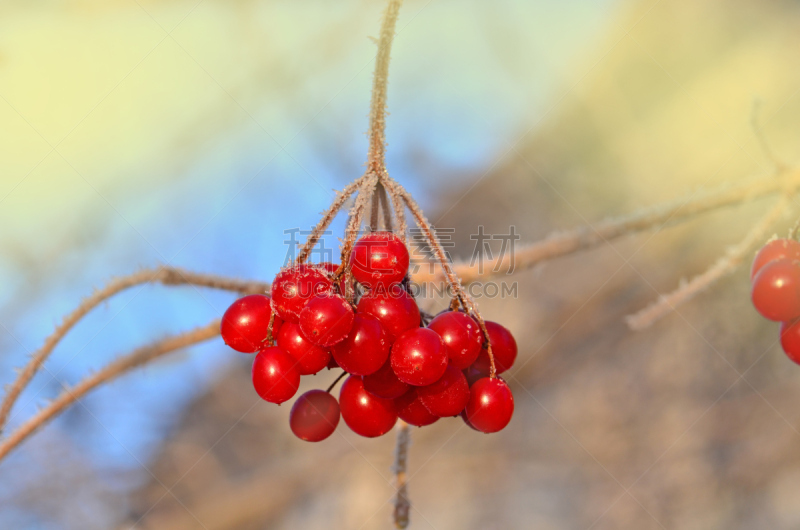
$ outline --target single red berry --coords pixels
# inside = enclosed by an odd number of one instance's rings
[[[800,365],[800,320],[796,320],[791,322],[782,322],[780,328],[780,340],[783,351],[786,353],[787,357],[796,363]]]
[[[514,401],[510,388],[501,378],[484,378],[477,381],[470,389],[470,397],[465,409],[466,417],[470,425],[482,432],[487,433],[498,432],[507,426],[511,419],[514,409]]]
[[[260,294],[246,296],[234,301],[221,318],[220,331],[225,344],[237,351],[245,353],[255,353],[263,346],[267,336],[269,323],[271,315],[270,297]],[[273,328],[279,328],[281,323],[280,319],[276,317]]]
[[[391,288],[378,290],[364,294],[357,305],[358,312],[372,315],[380,321],[392,341],[406,331],[420,326],[420,315],[418,307],[413,298],[397,284]]]
[[[385,434],[395,425],[397,418],[393,401],[377,397],[367,392],[363,385],[362,377],[350,376],[345,381],[341,387],[339,399],[342,417],[347,425],[355,433],[365,437],[376,437]]]
[[[392,368],[400,380],[409,384],[417,386],[424,386],[432,384],[442,377],[448,366],[447,354],[441,337],[431,330],[424,328],[418,328],[408,331],[399,337],[393,345],[390,356]]]
[[[388,336],[379,321],[374,317],[368,314],[356,313],[350,334],[341,342],[332,347],[332,354],[339,366],[350,374],[359,376],[368,375],[378,371],[387,360],[389,356],[391,345]]]
[[[436,316],[427,327],[441,336],[445,344],[450,364],[459,369],[465,369],[475,362],[481,350],[483,337],[480,327],[472,318],[464,313],[454,311],[450,311]]]
[[[500,374],[511,368],[517,356],[517,345],[513,336],[509,330],[503,326],[497,323],[489,321],[485,321],[485,323],[495,362],[496,373]],[[483,348],[473,366],[477,369],[488,375],[490,367],[490,362],[487,349]]]
[[[371,233],[364,236],[357,241],[352,250],[349,263],[354,278],[365,287],[372,288],[382,285],[387,286],[402,281],[406,275],[409,264],[409,253],[403,241],[397,236],[391,232],[380,231]]]
[[[759,272],[753,281],[751,296],[753,304],[760,314],[766,318],[775,321],[791,321],[800,316],[800,263],[789,259],[780,259],[767,264]]]
[[[444,375],[438,380],[429,386],[418,387],[417,391],[420,399],[424,406],[433,414],[440,417],[456,416],[463,411],[470,397],[470,387],[463,373],[452,365],[448,365]]]
[[[329,364],[331,357],[330,351],[309,341],[302,332],[299,325],[291,322],[286,322],[282,327],[277,339],[277,346],[297,360],[297,367],[301,375],[309,375],[318,373]]]
[[[290,427],[293,433],[300,439],[311,442],[316,442],[326,439],[335,431],[340,419],[340,411],[338,402],[332,395],[322,390],[312,390],[303,394],[297,399],[292,407],[290,415]]]
[[[292,398],[300,386],[300,373],[296,365],[297,361],[289,354],[277,347],[267,347],[256,355],[252,369],[252,379],[255,390],[262,399],[274,403],[280,404]]]
[[[310,299],[321,293],[332,292],[333,288],[332,282],[325,272],[316,267],[305,265],[300,265],[295,267],[282,270],[274,279],[271,290],[272,299],[278,315],[285,321],[297,322],[300,313]]]
[[[408,424],[420,427],[429,425],[439,420],[438,416],[431,414],[419,399],[418,392],[416,387],[411,387],[409,391],[394,400],[395,408],[399,417]]]
[[[800,242],[790,239],[776,239],[763,246],[756,255],[752,264],[750,276],[751,282],[760,270],[768,263],[781,259],[787,258],[793,260],[800,260]]]
[[[393,370],[389,359],[388,359],[381,368],[373,373],[362,377],[365,389],[372,394],[379,397],[387,399],[394,399],[406,393],[409,389],[409,385],[399,380]]]
[[[341,296],[330,293],[323,293],[316,296],[310,300],[300,313],[299,322],[301,330],[311,342],[324,347],[329,347],[345,339],[350,332],[353,325],[354,311],[350,304]]]

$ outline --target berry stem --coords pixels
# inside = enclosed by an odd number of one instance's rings
[[[383,173],[385,166],[385,152],[386,144],[385,135],[387,90],[391,47],[395,32],[396,23],[402,0],[389,0],[383,19],[379,37],[373,81],[370,110],[369,149],[367,163],[368,171],[377,174]]]
[[[329,386],[326,391],[327,393],[331,393],[331,391],[335,388],[336,384],[340,381],[346,376],[348,375],[348,371],[343,371]]]

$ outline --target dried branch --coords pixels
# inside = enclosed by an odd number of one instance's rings
[[[747,234],[743,240],[731,248],[708,269],[671,293],[659,297],[657,301],[634,314],[625,317],[625,321],[632,330],[640,330],[648,327],[673,311],[679,306],[710,286],[716,281],[730,273],[747,257],[764,238],[767,231],[784,212],[790,203],[789,195],[783,195],[773,207]]]
[[[741,184],[721,186],[704,193],[662,204],[621,217],[604,220],[593,226],[583,226],[567,231],[554,233],[540,241],[517,248],[514,253],[483,262],[484,273],[480,272],[478,267],[462,263],[453,264],[453,271],[466,284],[497,274],[504,274],[513,267],[515,272],[531,268],[540,263],[598,246],[614,239],[667,225],[671,226],[690,220],[693,216],[780,192],[791,193],[800,188],[800,170],[792,170],[773,177],[754,179]],[[417,284],[442,280],[446,276],[440,271],[432,273],[428,270],[422,270],[413,277]]]
[[[410,441],[410,429],[407,423],[401,420],[398,421],[395,456],[395,462],[393,468],[396,479],[396,495],[393,515],[395,526],[399,529],[404,529],[408,527],[410,520],[410,501],[408,497],[407,484],[407,474],[408,452]]]
[[[138,349],[127,355],[119,358],[97,372],[84,379],[72,388],[66,388],[57,398],[27,421],[0,443],[0,460],[36,431],[90,391],[103,384],[115,379],[133,369],[171,352],[219,336],[219,320],[215,320],[206,325],[178,335],[170,336]]]
[[[195,273],[172,267],[163,266],[156,269],[145,269],[131,275],[113,280],[107,285],[87,298],[71,313],[65,317],[63,321],[47,339],[42,347],[31,355],[30,361],[20,372],[18,377],[10,386],[0,408],[0,432],[5,425],[15,402],[56,346],[75,325],[93,309],[120,292],[138,285],[149,283],[160,283],[166,285],[194,285],[237,292],[243,294],[262,293],[268,291],[269,285],[264,283],[239,280],[212,275]]]

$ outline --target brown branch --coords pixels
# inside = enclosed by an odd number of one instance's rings
[[[398,421],[395,456],[395,462],[393,468],[396,479],[396,493],[393,517],[396,528],[400,529],[404,529],[408,527],[410,520],[410,502],[407,489],[407,475],[408,453],[410,442],[410,429],[407,423],[401,420]]]
[[[116,378],[135,368],[171,352],[219,336],[219,320],[215,320],[206,325],[178,335],[170,336],[146,346],[137,349],[127,355],[117,359],[99,371],[84,379],[71,389],[67,388],[52,402],[33,416],[0,443],[0,460],[36,431],[79,399],[95,388]]]
[[[369,149],[367,163],[369,171],[379,174],[385,169],[385,149],[386,145],[385,132],[386,104],[389,66],[391,47],[395,32],[396,23],[402,0],[389,0],[383,19],[379,37],[375,68],[373,75],[373,83],[369,118],[370,122],[369,131]]]
[[[484,274],[480,273],[477,265],[471,266],[465,263],[453,264],[453,270],[465,284],[497,274],[506,274],[513,264],[514,272],[531,268],[540,263],[595,247],[617,238],[668,225],[670,226],[690,220],[693,216],[780,192],[791,193],[800,188],[800,169],[782,173],[778,178],[772,176],[752,180],[732,186],[722,186],[704,193],[662,204],[621,217],[604,220],[593,226],[582,226],[571,230],[555,233],[537,242],[517,248],[514,253],[483,262]],[[426,269],[413,276],[416,283],[440,281],[446,276],[440,271],[432,273]]]
[[[0,431],[2,431],[15,402],[56,346],[73,327],[94,308],[124,290],[146,283],[160,283],[166,285],[194,285],[232,291],[244,294],[262,293],[268,291],[269,285],[264,283],[239,280],[212,275],[195,273],[172,267],[163,266],[156,269],[145,269],[131,275],[113,280],[102,289],[97,291],[87,298],[71,313],[65,317],[63,321],[47,339],[42,347],[31,355],[31,359],[21,371],[16,379],[10,386],[0,408]]]
[[[758,244],[762,243],[766,232],[784,212],[790,203],[789,195],[783,195],[770,211],[750,230],[741,242],[731,248],[708,269],[671,293],[659,297],[657,301],[634,314],[625,317],[625,321],[632,330],[640,330],[648,327],[673,311],[680,305],[686,302],[721,278],[731,273],[755,248]]]

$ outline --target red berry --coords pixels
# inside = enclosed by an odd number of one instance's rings
[[[279,404],[288,400],[296,394],[300,381],[300,373],[296,365],[297,361],[290,355],[278,347],[268,347],[260,352],[256,357],[252,369],[252,379],[255,390],[262,399],[270,402]]]
[[[412,297],[408,295],[402,287],[396,285],[391,288],[367,293],[361,297],[357,307],[358,312],[372,315],[379,320],[388,334],[391,341],[407,330],[420,327],[420,314],[416,303]]]
[[[768,319],[776,321],[790,321],[800,316],[800,263],[787,259],[780,259],[767,264],[758,273],[753,281],[751,296],[753,304],[760,314]]]
[[[517,345],[513,336],[509,330],[503,326],[497,323],[489,321],[485,321],[485,323],[495,362],[496,373],[500,374],[511,368],[517,356]],[[488,375],[490,367],[490,362],[487,349],[483,348],[473,366],[480,371]]]
[[[470,388],[466,379],[462,372],[452,365],[448,365],[447,369],[442,377],[434,383],[417,389],[419,397],[424,406],[433,414],[440,417],[456,416],[463,411],[470,397]]]
[[[466,369],[476,360],[481,350],[483,337],[480,327],[471,317],[461,312],[451,311],[436,316],[427,327],[441,336],[445,344],[450,364],[459,369]]]
[[[393,401],[374,396],[365,390],[361,377],[351,376],[346,379],[341,388],[339,399],[342,417],[350,429],[357,434],[366,437],[375,437],[380,436],[392,429],[397,419]]]
[[[254,353],[262,347],[267,335],[271,312],[270,297],[259,294],[239,298],[226,310],[221,320],[220,331],[225,344],[237,351],[245,353]],[[278,329],[281,323],[280,319],[276,317],[273,327]]]
[[[367,391],[376,396],[387,399],[394,399],[406,393],[409,389],[409,385],[399,380],[393,370],[389,358],[378,371],[369,375],[363,376],[364,386]]]
[[[471,387],[469,400],[465,409],[466,418],[471,426],[484,433],[491,433],[500,431],[510,422],[514,409],[514,403],[513,396],[509,387],[501,378],[484,378],[479,380]]]
[[[315,267],[306,265],[299,266],[283,270],[274,279],[271,290],[272,299],[278,314],[283,320],[297,322],[300,313],[310,299],[318,294],[332,291],[333,287],[332,282],[326,273]]]
[[[422,403],[419,398],[417,389],[413,386],[408,392],[394,400],[396,410],[399,417],[408,424],[420,427],[429,425],[439,420],[439,416],[432,415]]]
[[[365,287],[372,288],[382,285],[386,286],[402,281],[406,275],[409,264],[409,254],[407,248],[400,238],[391,232],[382,232],[369,233],[359,239],[354,246],[350,256],[349,264],[354,278]]]
[[[796,363],[800,365],[800,320],[796,320],[792,322],[782,322],[780,328],[780,340],[783,351],[786,353],[787,357]]]
[[[397,339],[392,348],[390,357],[392,368],[400,380],[409,384],[417,386],[424,386],[432,384],[442,377],[448,365],[447,354],[441,337],[431,330],[424,328],[417,328],[406,332]]]
[[[312,390],[303,394],[295,401],[290,414],[290,427],[293,433],[300,439],[311,442],[316,442],[326,439],[335,431],[340,419],[340,410],[337,400],[327,392],[320,390]]]
[[[314,344],[307,339],[302,333],[299,324],[288,322],[283,325],[277,338],[277,345],[297,361],[297,367],[301,375],[309,375],[317,373],[329,364],[331,357],[330,352],[324,348]]]
[[[775,260],[786,258],[793,260],[800,260],[800,242],[789,239],[775,239],[767,244],[759,250],[752,264],[750,277],[752,281],[760,270],[767,264]]]
[[[345,339],[353,326],[354,312],[351,306],[343,297],[330,293],[318,294],[309,301],[300,313],[299,322],[302,331],[311,342],[326,347],[331,346]]]
[[[341,368],[353,375],[368,375],[378,371],[388,359],[391,345],[388,336],[378,320],[373,316],[366,314],[356,313],[351,331],[345,340],[333,346],[332,351],[333,357]]]

